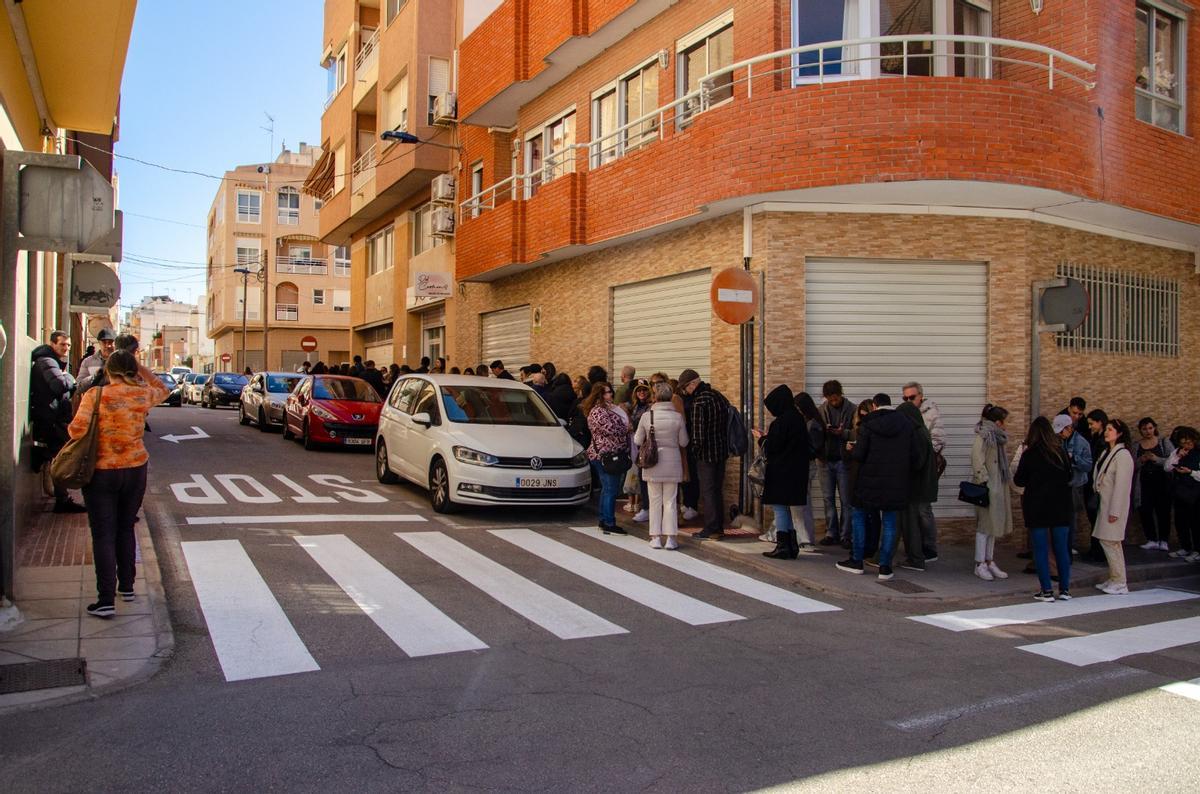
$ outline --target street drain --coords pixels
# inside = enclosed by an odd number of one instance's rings
[[[82,685],[86,684],[86,661],[80,657],[64,659],[0,665],[0,694],[6,694],[51,688]]]
[[[893,581],[882,582],[879,584],[904,594],[908,594],[929,593],[933,590],[907,580],[891,580]]]

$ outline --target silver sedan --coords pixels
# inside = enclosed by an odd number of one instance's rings
[[[261,372],[254,375],[241,391],[239,409],[239,421],[243,426],[255,422],[261,431],[266,432],[273,426],[282,426],[284,419],[284,406],[288,395],[303,378],[301,374],[284,372]]]

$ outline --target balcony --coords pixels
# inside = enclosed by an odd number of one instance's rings
[[[294,322],[299,320],[299,308],[298,304],[287,304],[277,303],[275,307],[275,319],[278,321],[290,321]]]
[[[277,256],[276,261],[276,272],[287,274],[316,275],[325,275],[329,272],[326,259],[306,257]]]
[[[353,75],[352,106],[356,111],[373,112],[376,102],[378,77],[379,45],[380,30],[376,28],[362,43],[356,56]]]
[[[361,191],[366,184],[374,178],[376,159],[376,144],[372,144],[369,148],[360,155],[354,162],[352,168],[351,191],[356,193]]]

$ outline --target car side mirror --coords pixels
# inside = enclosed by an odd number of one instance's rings
[[[433,422],[431,415],[427,412],[419,412],[421,413],[414,414],[412,418],[413,422],[427,428],[431,426]]]

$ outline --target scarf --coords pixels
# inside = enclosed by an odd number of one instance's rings
[[[998,468],[1002,483],[1007,485],[1011,480],[1008,460],[1004,450],[1008,440],[1007,433],[990,420],[980,420],[975,429],[977,434],[981,436],[986,442],[990,442],[997,447],[998,455]]]

